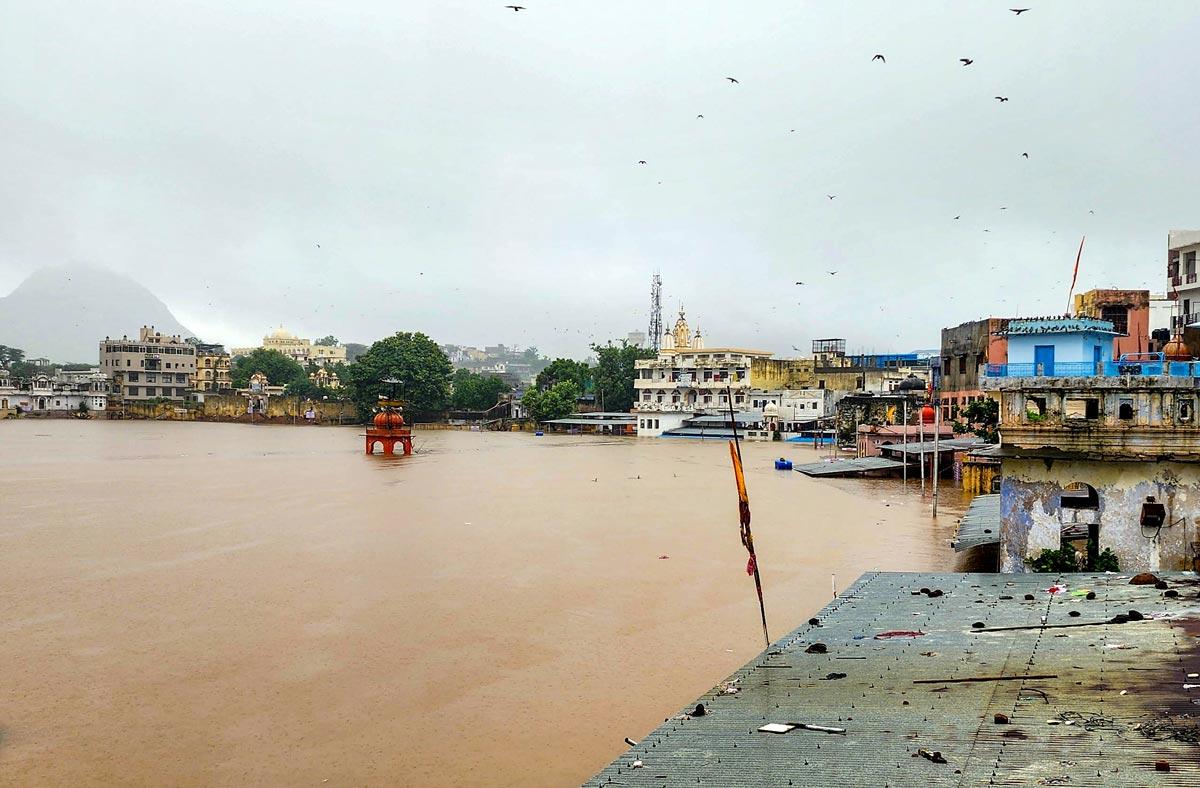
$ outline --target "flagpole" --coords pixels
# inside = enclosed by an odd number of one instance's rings
[[[756,557],[750,525],[751,520],[748,497],[746,489],[735,413],[733,407],[733,396],[731,386],[727,384],[728,406],[733,434],[733,441],[730,446],[739,498],[739,516],[741,528],[741,539],[749,554],[747,570],[753,576],[760,609],[760,615],[765,644],[769,648],[770,641],[766,619],[761,579]]]

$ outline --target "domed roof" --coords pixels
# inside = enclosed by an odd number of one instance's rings
[[[1181,336],[1177,334],[1163,347],[1163,353],[1167,361],[1190,361],[1192,356]]]
[[[296,339],[295,335],[288,331],[281,325],[281,326],[273,331],[270,336],[275,339]]]
[[[764,416],[778,416],[779,412],[779,406],[773,402],[768,402],[763,410]]]
[[[898,384],[897,389],[901,391],[917,391],[925,389],[925,383],[915,375],[910,373],[907,377]]]

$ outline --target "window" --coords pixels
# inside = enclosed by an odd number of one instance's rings
[[[1106,306],[1101,308],[1101,319],[1112,322],[1115,330],[1118,334],[1128,335],[1128,308],[1124,306]]]
[[[1132,420],[1134,416],[1133,405],[1131,400],[1127,399],[1121,399],[1118,410],[1118,418],[1121,420]]]
[[[1064,489],[1060,497],[1060,507],[1064,509],[1087,510],[1095,510],[1099,508],[1098,493],[1092,486],[1081,482],[1073,482]]]
[[[948,376],[950,375],[950,360],[948,356],[943,359],[943,375]]]
[[[959,374],[966,374],[966,364],[967,358],[965,354],[959,356],[958,370]]]
[[[1064,405],[1064,418],[1071,420],[1093,420],[1099,418],[1099,399],[1092,397],[1066,397]]]
[[[1178,420],[1182,423],[1187,423],[1193,421],[1195,407],[1194,402],[1191,398],[1177,400],[1177,408]]]

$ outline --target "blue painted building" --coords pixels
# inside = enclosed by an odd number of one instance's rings
[[[1112,322],[1084,317],[1043,318],[1010,320],[1004,334],[1007,338],[1007,367],[1002,376],[1091,376],[1104,374],[1103,370],[1112,361],[1111,354],[1115,332]]]

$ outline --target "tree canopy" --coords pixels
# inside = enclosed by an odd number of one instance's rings
[[[364,417],[369,414],[381,395],[390,394],[390,386],[380,382],[386,378],[398,378],[397,395],[412,410],[429,413],[445,410],[450,402],[450,380],[452,366],[444,353],[428,336],[419,332],[401,332],[373,343],[349,368],[349,382],[353,399]]]
[[[536,388],[547,389],[562,381],[573,381],[581,392],[588,392],[593,387],[592,374],[592,368],[585,362],[564,358],[558,358],[553,361],[538,374],[535,381]]]
[[[338,341],[336,337],[332,335],[328,335],[314,341],[313,344],[319,346],[328,346],[330,347],[338,345]]]
[[[286,386],[300,380],[308,380],[304,369],[298,362],[278,351],[258,348],[246,355],[238,357],[234,362],[231,369],[231,378],[234,388],[246,388],[253,373],[260,372],[266,376],[269,384]]]
[[[24,361],[25,356],[25,352],[21,349],[0,344],[0,366],[7,366]]]
[[[482,411],[493,407],[502,395],[511,391],[511,387],[497,376],[480,374],[466,369],[456,369],[452,379],[453,391],[450,405],[456,409]]]
[[[522,404],[532,419],[539,422],[565,417],[574,412],[581,392],[573,381],[562,381],[545,390],[534,387],[527,390],[522,398]]]
[[[656,354],[652,348],[644,348],[621,341],[618,346],[610,342],[605,345],[592,344],[592,350],[597,354],[598,362],[592,372],[597,400],[604,410],[612,412],[628,412],[635,402],[636,394],[634,387],[634,362],[639,359],[654,358]]]

